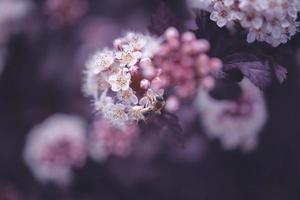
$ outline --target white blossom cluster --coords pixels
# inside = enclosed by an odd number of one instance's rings
[[[200,89],[198,94],[197,101],[198,109],[202,117],[201,118],[203,124],[209,137],[219,139],[224,148],[228,150],[239,148],[245,151],[251,151],[256,147],[258,140],[258,136],[267,119],[267,113],[263,95],[261,91],[247,79],[244,78],[240,85],[243,92],[242,96],[237,101],[227,100],[217,100],[210,96],[210,95],[207,91]]]
[[[43,122],[32,129],[29,134],[25,145],[24,154],[24,159],[34,175],[40,182],[54,182],[60,185],[66,185],[72,180],[72,167],[79,167],[83,165],[86,158],[86,147],[85,124],[83,120],[79,117],[60,114],[57,114],[50,117]]]
[[[251,43],[255,41],[263,41],[268,43],[275,47],[283,43],[285,43],[297,32],[299,24],[297,20],[297,13],[300,9],[300,0],[206,0],[191,0],[191,6],[210,11],[211,12],[210,19],[216,22],[219,27],[227,26],[231,27],[234,22],[238,22],[248,33],[247,38],[247,42]]]
[[[84,85],[83,90],[86,95],[93,97],[93,101],[96,111],[103,115],[103,117],[112,122],[115,126],[120,127],[124,126],[127,122],[131,122],[145,119],[144,118],[143,112],[153,109],[156,101],[157,97],[162,95],[163,91],[154,86],[159,80],[159,70],[147,67],[152,62],[151,57],[157,52],[161,42],[160,39],[137,33],[129,32],[124,37],[114,40],[114,49],[104,49],[97,52],[87,61],[86,66]]]

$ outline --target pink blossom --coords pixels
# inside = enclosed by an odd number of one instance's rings
[[[133,145],[137,141],[138,137],[138,130],[135,125],[131,125],[123,127],[120,129],[116,128],[105,119],[99,119],[94,122],[92,130],[89,135],[88,140],[89,153],[91,158],[97,161],[102,161],[113,155],[123,157],[129,156],[132,150]]]
[[[72,167],[80,167],[84,164],[86,156],[85,141],[85,124],[83,120],[75,116],[71,116],[60,114],[56,114],[47,119],[42,123],[34,127],[29,133],[24,152],[24,158],[26,163],[34,175],[39,181],[44,182],[52,181],[58,184],[63,185],[68,184],[72,178]]]
[[[232,149],[240,148],[245,151],[249,151],[254,150],[258,142],[258,136],[265,124],[267,119],[267,113],[264,98],[262,92],[245,77],[240,84],[243,94],[238,100],[217,100],[210,96],[210,94],[204,90],[199,90],[197,103],[201,116],[201,120],[206,130],[207,135],[212,138],[216,138],[220,140],[224,148],[229,150]]]

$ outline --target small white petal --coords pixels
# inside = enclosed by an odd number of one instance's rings
[[[224,27],[225,26],[227,22],[225,18],[219,18],[217,22],[217,25],[220,27]]]
[[[253,43],[255,41],[256,37],[256,33],[253,31],[249,31],[248,35],[247,36],[247,42],[249,43]]]

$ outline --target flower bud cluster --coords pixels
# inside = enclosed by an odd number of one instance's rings
[[[169,98],[168,97],[166,108],[169,110],[176,110],[179,101],[183,98],[189,98],[194,96],[199,86],[201,86],[207,89],[211,89],[214,85],[214,78],[211,76],[213,72],[220,70],[222,66],[221,60],[217,58],[210,58],[207,54],[210,48],[210,45],[208,41],[204,39],[197,39],[194,33],[190,32],[185,32],[181,34],[174,28],[169,28],[164,35],[164,41],[160,47],[158,52],[153,59],[153,63],[155,67],[161,70],[159,87],[168,89],[175,86],[175,94]]]

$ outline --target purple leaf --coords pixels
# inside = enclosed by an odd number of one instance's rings
[[[284,82],[287,76],[287,72],[288,73],[286,69],[280,65],[276,64],[274,65],[273,66],[275,75],[281,85],[283,82]]]
[[[225,58],[224,63],[224,71],[227,72],[234,69],[239,69],[244,76],[246,77],[254,84],[258,87],[262,89],[264,89],[270,85],[272,81],[272,73],[269,61],[260,58],[252,54],[246,54],[240,53],[242,54],[234,54]]]
[[[178,29],[178,30],[182,30],[183,28],[183,24],[179,18],[163,3],[161,3],[158,8],[155,12],[151,17],[151,22],[149,26],[148,27],[149,31],[153,34],[159,36],[163,34],[167,28],[172,27],[174,27]]]

